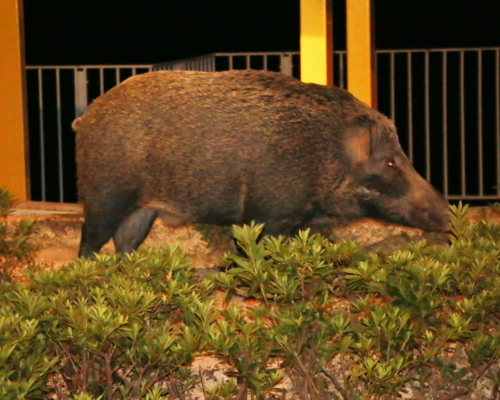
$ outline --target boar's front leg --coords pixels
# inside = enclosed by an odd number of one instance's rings
[[[131,215],[138,209],[137,198],[137,191],[132,189],[108,190],[97,190],[90,196],[86,196],[88,200],[84,202],[84,214],[85,220],[82,227],[82,235],[79,252],[79,257],[89,258],[99,251],[104,244],[114,235],[122,224],[125,223],[125,231],[127,226],[127,218]]]
[[[85,220],[82,227],[82,235],[78,257],[90,258],[94,256],[94,253],[98,253],[101,248],[113,235],[120,223],[121,217],[109,214],[105,215],[88,211],[85,211]]]

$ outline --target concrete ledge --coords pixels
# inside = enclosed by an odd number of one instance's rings
[[[16,204],[10,214],[76,214],[79,216],[83,216],[83,208],[82,204],[76,203],[62,203],[52,202],[30,201],[23,201]],[[496,208],[489,206],[479,206],[477,207],[470,207],[467,214],[467,219],[474,221],[480,220],[482,219],[492,221],[498,223],[500,222],[500,208]]]
[[[24,201],[16,204],[12,210],[11,214],[74,214],[83,215],[83,208],[81,204],[69,203],[43,202],[35,201]]]

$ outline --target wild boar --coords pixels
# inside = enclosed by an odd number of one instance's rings
[[[340,88],[304,83],[278,73],[248,70],[213,73],[188,71],[158,71],[131,77],[94,101],[72,125],[76,133],[76,156],[79,194],[84,206],[85,217],[79,256],[90,257],[113,236],[117,253],[130,252],[137,248],[147,236],[157,216],[173,227],[191,223],[208,223],[224,225],[247,223],[253,220],[265,223],[265,233],[291,235],[299,229],[311,226],[335,226],[368,217],[430,230],[447,230],[449,226],[447,216],[448,204],[438,192],[417,173],[401,149],[393,122],[383,115]]]

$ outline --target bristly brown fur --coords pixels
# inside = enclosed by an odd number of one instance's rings
[[[131,77],[93,102],[85,113],[74,121],[73,127],[76,132],[78,185],[86,216],[85,240],[93,242],[89,247],[96,251],[104,236],[111,236],[127,215],[142,207],[156,209],[150,204],[161,204],[156,213],[147,213],[148,219],[159,215],[177,224],[195,222],[225,224],[248,222],[253,219],[265,223],[268,233],[289,233],[316,222],[335,224],[353,221],[374,213],[382,219],[441,230],[445,222],[426,221],[423,213],[440,215],[445,203],[427,182],[419,179],[400,148],[395,128],[391,121],[342,89],[304,83],[277,73],[250,70],[213,73],[185,71],[161,71]],[[383,174],[384,157],[398,159],[399,176],[405,182],[396,189],[372,176]],[[133,229],[139,218],[139,214],[122,229]],[[410,219],[415,208],[425,209],[418,218]],[[386,189],[397,201],[386,195]],[[101,235],[100,229],[110,231]],[[409,204],[417,200],[423,204]]]

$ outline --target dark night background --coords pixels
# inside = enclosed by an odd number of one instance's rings
[[[24,0],[26,59],[28,65],[156,63],[214,52],[275,51],[299,50],[299,0],[142,0],[84,0]],[[376,44],[377,49],[447,47],[500,46],[499,0],[377,0],[375,4]],[[345,0],[334,0],[334,40],[336,49],[345,49]]]

